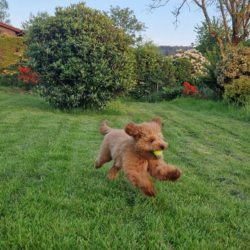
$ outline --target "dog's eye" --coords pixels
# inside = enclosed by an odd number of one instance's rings
[[[150,143],[153,143],[155,141],[152,139],[150,139]]]

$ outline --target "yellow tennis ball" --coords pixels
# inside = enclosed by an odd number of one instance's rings
[[[154,151],[154,153],[153,151],[154,155],[160,157],[158,156],[162,156],[162,151]]]

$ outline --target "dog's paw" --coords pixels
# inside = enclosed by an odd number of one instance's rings
[[[143,188],[142,191],[143,192],[145,196],[150,197],[154,197],[156,195],[156,191],[155,191],[154,187],[150,187],[152,188]]]
[[[114,175],[109,174],[105,177],[109,180],[113,180],[116,179],[117,175],[116,176]]]
[[[100,165],[98,161],[96,159],[95,164],[95,168],[97,169],[102,167],[104,165]]]
[[[181,177],[182,173],[180,169],[177,168],[173,170],[167,174],[166,179],[167,181],[172,182],[176,181]]]
[[[116,173],[108,173],[106,177],[108,180],[113,180],[117,178],[118,172]]]

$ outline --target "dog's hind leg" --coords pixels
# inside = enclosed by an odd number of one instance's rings
[[[108,174],[107,175],[107,179],[111,179],[110,180],[112,179],[116,179],[117,176],[122,168],[123,167],[118,167],[115,165],[113,165],[109,170]]]
[[[106,163],[112,160],[111,154],[109,148],[107,147],[101,146],[101,149],[99,154],[97,158],[96,159],[95,164],[95,168],[100,168]]]

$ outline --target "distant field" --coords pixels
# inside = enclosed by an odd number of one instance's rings
[[[250,130],[249,113],[243,109],[229,109],[221,104],[206,100],[182,99],[164,103],[152,104],[119,100],[110,105],[105,111],[98,112],[76,110],[72,112],[52,110],[37,94],[31,95],[7,92],[0,86],[0,249],[66,249],[125,249],[185,249],[199,250],[250,249]],[[153,117],[161,117],[163,121],[163,133],[170,148],[164,153],[165,161],[177,166],[183,171],[183,177],[176,183],[154,182],[157,193],[156,198],[145,198],[142,193],[127,182],[123,173],[119,175],[117,180],[111,181],[106,179],[109,164],[98,170],[94,169],[94,162],[103,138],[98,132],[100,122],[105,119],[109,120],[109,125],[116,128],[122,128],[131,120],[137,123],[148,121]]]

